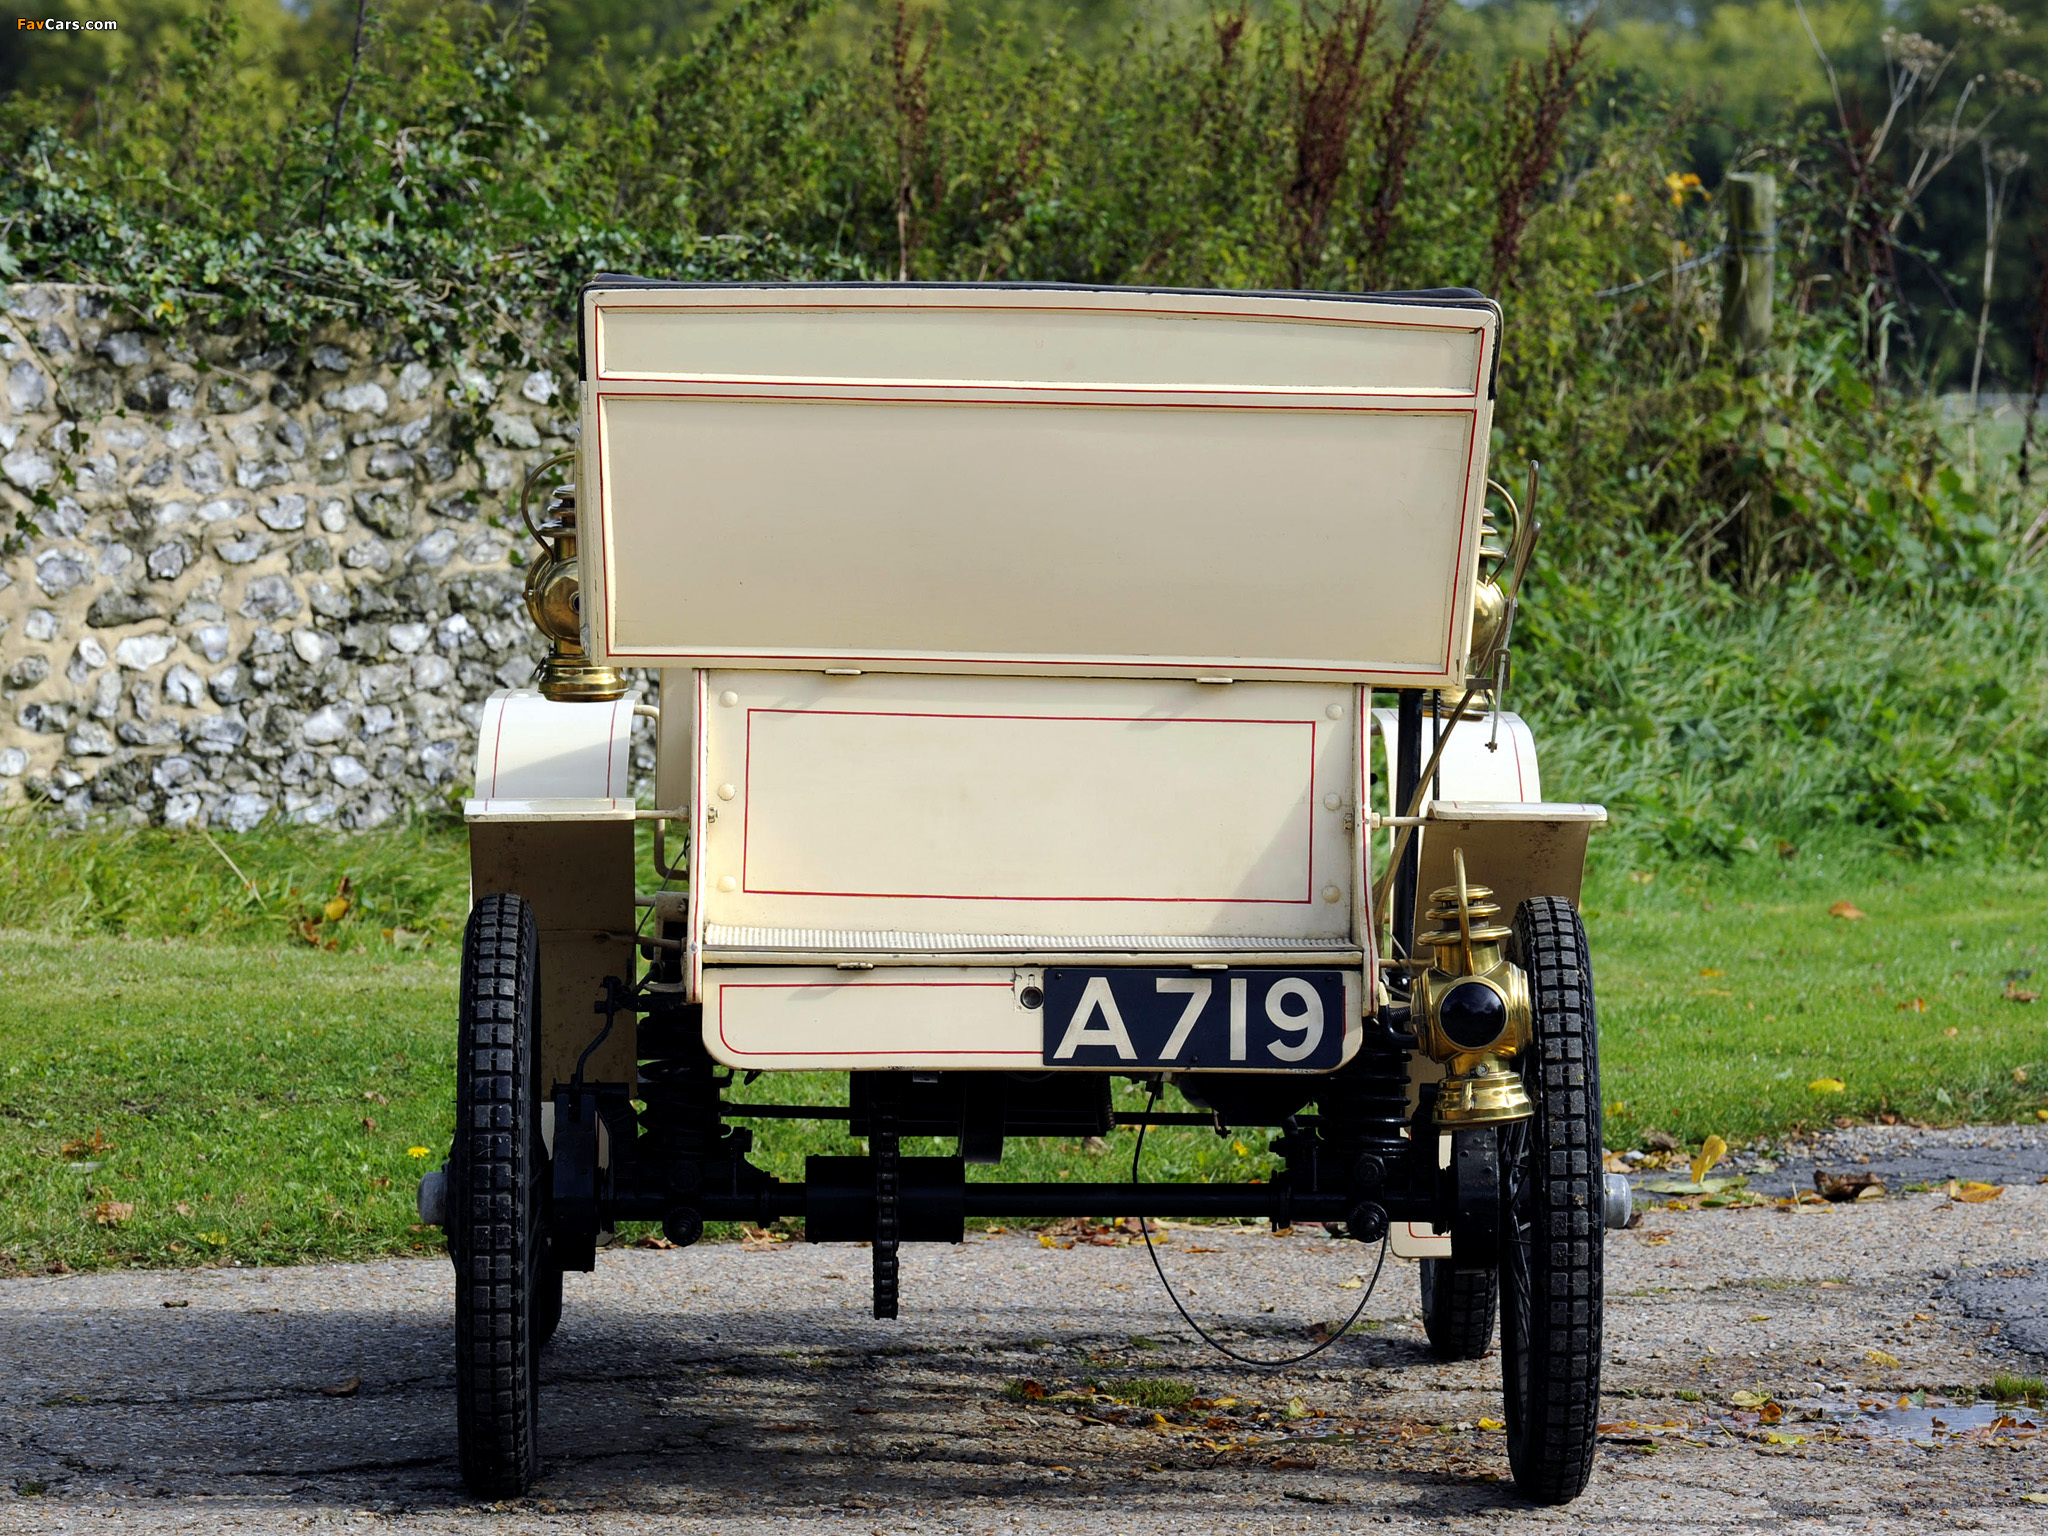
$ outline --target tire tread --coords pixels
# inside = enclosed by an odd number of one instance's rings
[[[456,1351],[458,1448],[463,1482],[478,1498],[502,1499],[527,1492],[538,1473],[535,1388],[536,1302],[527,1257],[542,1239],[531,1191],[539,1135],[533,1098],[538,1021],[537,929],[532,908],[517,895],[487,895],[475,903],[464,939],[457,1075],[458,1130],[451,1184],[463,1193],[449,1237],[457,1268]]]
[[[1569,901],[1543,896],[1523,902],[1514,924],[1516,958],[1529,975],[1537,1027],[1531,1059],[1535,1065],[1532,1170],[1539,1163],[1531,1248],[1530,1401],[1509,1406],[1510,1464],[1519,1492],[1538,1504],[1562,1504],[1578,1497],[1590,1479],[1597,1447],[1604,1304],[1604,1226],[1601,1219],[1601,1107],[1590,959],[1583,924]]]
[[[1495,1270],[1459,1269],[1448,1259],[1422,1259],[1420,1266],[1423,1323],[1434,1355],[1444,1361],[1469,1361],[1481,1359],[1491,1345],[1494,1334],[1499,1292],[1498,1276]]]

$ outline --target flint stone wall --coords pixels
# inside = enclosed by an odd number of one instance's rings
[[[368,829],[412,809],[445,805],[467,787],[481,705],[492,689],[526,683],[542,648],[519,597],[528,538],[518,525],[517,488],[528,467],[576,440],[573,383],[545,367],[490,371],[465,360],[432,367],[386,335],[328,335],[300,347],[268,347],[238,336],[162,337],[140,327],[87,289],[7,287],[0,333],[0,527],[27,510],[42,532],[0,563],[0,808],[36,804],[64,817],[249,829],[270,818]]]

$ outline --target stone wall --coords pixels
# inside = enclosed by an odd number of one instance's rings
[[[549,370],[429,365],[386,335],[328,335],[302,346],[266,346],[235,336],[156,336],[85,289],[7,288],[0,342],[5,394],[0,420],[0,528],[26,509],[42,530],[0,565],[0,808],[35,803],[68,817],[249,829],[269,818],[363,829],[460,794],[469,776],[475,721],[490,690],[526,682],[541,648],[519,598],[527,537],[518,526],[517,486],[529,465],[575,442],[574,385]]]

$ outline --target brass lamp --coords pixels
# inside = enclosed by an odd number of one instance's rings
[[[522,518],[544,552],[529,568],[524,589],[525,604],[535,625],[550,642],[550,650],[538,668],[536,681],[539,692],[553,701],[596,702],[616,700],[625,694],[629,684],[615,668],[590,662],[582,644],[575,486],[559,485],[551,495],[541,523],[535,525],[529,509],[533,482],[552,466],[574,458],[565,453],[547,461],[528,476],[521,503]]]
[[[1448,1069],[1436,1099],[1436,1121],[1443,1126],[1477,1125],[1525,1119],[1533,1115],[1533,1104],[1511,1061],[1531,1042],[1531,1003],[1526,974],[1506,957],[1504,945],[1512,930],[1496,921],[1501,910],[1490,888],[1466,881],[1462,848],[1452,852],[1457,883],[1433,892],[1427,918],[1436,926],[1417,936],[1417,944],[1435,949],[1435,961],[1415,981],[1412,1012],[1422,1050]]]

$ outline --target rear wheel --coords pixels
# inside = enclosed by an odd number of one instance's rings
[[[515,1496],[528,1490],[538,1473],[537,1410],[539,1349],[554,1323],[544,1312],[550,1292],[544,1225],[548,1162],[540,1127],[537,1056],[539,1013],[537,928],[531,907],[518,896],[492,895],[475,904],[465,936],[461,983],[456,1135],[450,1172],[448,1231],[456,1272],[457,1431],[462,1478],[472,1494],[488,1500]],[[555,1271],[553,1316],[559,1318],[559,1275]]]
[[[1523,903],[1515,918],[1511,955],[1529,976],[1535,1039],[1518,1064],[1535,1108],[1533,1118],[1501,1128],[1504,1217],[1500,1280],[1506,1435],[1514,1480],[1521,1494],[1537,1503],[1560,1504],[1577,1497],[1590,1478],[1596,1448],[1603,1324],[1603,1188],[1596,1027],[1590,963],[1584,929],[1569,901],[1536,897]]]
[[[1492,1343],[1498,1300],[1498,1277],[1494,1270],[1457,1268],[1449,1259],[1423,1259],[1420,1264],[1421,1305],[1426,1334],[1436,1357],[1449,1361],[1468,1361],[1482,1358]]]

